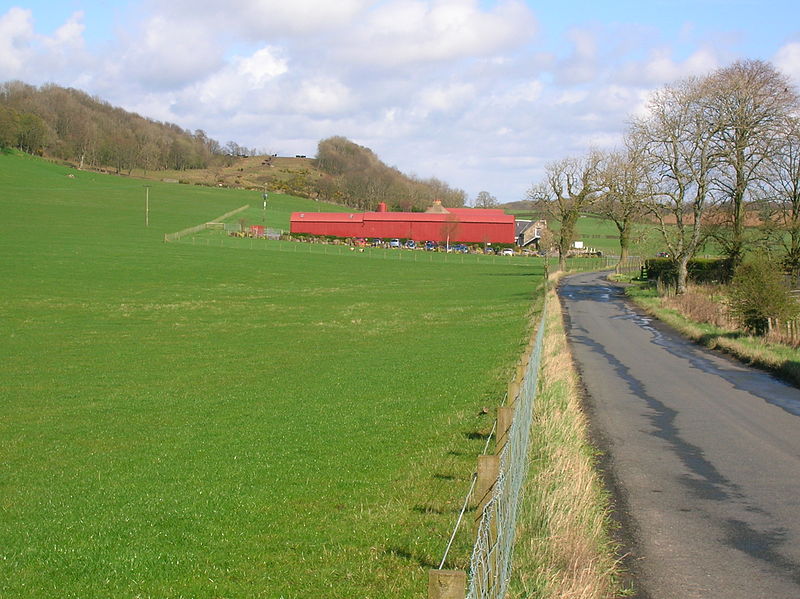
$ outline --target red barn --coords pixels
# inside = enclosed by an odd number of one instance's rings
[[[388,212],[382,203],[377,212],[355,213],[326,213],[296,212],[291,214],[291,232],[324,236],[428,240],[436,242],[493,243],[515,243],[515,216],[506,214],[500,209],[443,208],[438,202],[425,213]]]

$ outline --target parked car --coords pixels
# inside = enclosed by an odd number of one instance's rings
[[[425,250],[428,251],[434,251],[438,248],[437,247],[436,243],[431,241],[426,241],[425,244]]]
[[[405,247],[408,249],[416,249],[416,242],[413,240],[407,240]]]
[[[395,238],[396,239],[391,239],[389,242],[389,247],[394,248],[400,248],[401,244],[399,239]]]
[[[452,250],[457,253],[468,253],[469,249],[466,245],[462,244],[459,244],[452,246]]]
[[[505,248],[501,251],[501,255],[508,256],[512,256],[515,254],[513,249],[511,248]]]
[[[383,245],[383,244],[382,240],[378,238],[373,238],[375,239],[372,239],[371,245],[375,247],[379,247]]]

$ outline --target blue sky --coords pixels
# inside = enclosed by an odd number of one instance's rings
[[[215,138],[286,155],[315,153],[317,140],[339,134],[372,148],[385,162],[422,177],[435,176],[466,191],[471,199],[484,189],[506,202],[524,198],[526,190],[540,179],[546,163],[596,147],[612,148],[619,143],[629,117],[641,113],[651,91],[689,75],[702,75],[741,59],[769,60],[796,85],[800,80],[800,12],[793,3],[780,1],[721,0],[617,2],[490,0],[342,0],[229,0],[225,3],[202,0],[107,2],[0,1],[0,81],[16,79],[37,85],[48,82],[79,88],[129,110],[190,129],[202,129]]]

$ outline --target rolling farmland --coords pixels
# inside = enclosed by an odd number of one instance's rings
[[[0,595],[10,597],[412,597],[424,591],[427,569],[438,563],[490,423],[480,410],[501,400],[511,366],[521,351],[541,281],[540,263],[534,259],[431,261],[376,259],[376,254],[291,252],[278,241],[257,248],[162,242],[163,234],[201,223],[248,203],[255,207],[243,214],[257,225],[262,217],[259,193],[149,182],[76,171],[18,154],[0,155],[3,344],[0,352]],[[266,224],[286,228],[291,210],[311,210],[315,202],[282,196],[271,198]],[[464,567],[470,540],[467,534],[458,540],[449,565]],[[145,193],[150,201],[149,227],[145,226]]]

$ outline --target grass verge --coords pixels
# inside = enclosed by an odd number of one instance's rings
[[[707,323],[703,323],[692,320],[674,308],[666,307],[655,289],[642,285],[631,285],[625,292],[644,311],[672,327],[688,338],[706,347],[722,351],[747,364],[773,372],[786,381],[796,386],[800,386],[800,350],[781,344],[768,342],[762,338]]]
[[[589,442],[587,419],[582,409],[577,375],[566,341],[559,302],[552,290],[546,298],[549,303],[540,388],[535,409],[535,419],[532,432],[531,465],[520,516],[510,597],[565,598],[598,599],[623,595],[616,544],[609,535],[612,527],[610,500],[597,469],[597,454]]]

